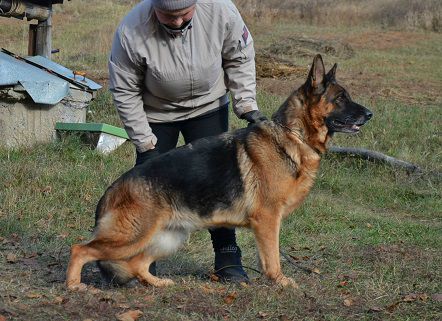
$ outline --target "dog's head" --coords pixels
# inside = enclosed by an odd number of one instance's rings
[[[337,64],[334,65],[326,75],[321,55],[317,55],[314,59],[306,82],[303,87],[304,89],[304,96],[307,101],[308,111],[310,118],[318,127],[322,126],[326,126],[329,136],[335,132],[354,133],[359,131],[360,127],[370,120],[373,115],[371,111],[364,107],[352,101],[347,91],[340,85],[336,82],[335,73],[336,75]]]

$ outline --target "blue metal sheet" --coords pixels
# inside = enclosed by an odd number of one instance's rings
[[[69,94],[70,85],[68,81],[64,80],[57,76],[39,68],[1,52],[0,53],[0,86],[9,86],[21,84],[36,103],[47,104],[56,104]],[[41,56],[34,56],[25,58],[43,67],[51,70],[63,76],[73,79],[73,71],[70,70],[48,59]],[[86,85],[92,92],[102,87],[89,79],[77,76],[74,81],[81,85]]]
[[[1,52],[0,53],[0,86],[10,86],[20,84],[24,87],[35,103],[47,104],[56,104],[69,94],[69,83],[36,67],[30,65]]]
[[[87,78],[83,78],[82,76],[78,76],[74,77],[73,71],[48,59],[44,57],[40,56],[32,56],[30,57],[26,57],[26,59],[35,63],[41,66],[54,71],[57,73],[73,80],[84,85],[86,85],[92,90],[97,90],[102,88],[102,86]]]
[[[56,104],[69,94],[69,86],[68,82],[64,81],[64,83],[56,84],[51,81],[37,81],[33,80],[31,81],[19,80],[20,84],[24,87],[28,94],[31,96],[35,103],[46,104]]]

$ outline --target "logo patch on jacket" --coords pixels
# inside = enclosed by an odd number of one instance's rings
[[[245,47],[249,44],[250,40],[250,35],[248,30],[246,26],[244,25],[243,29],[242,38],[244,43],[244,47]]]

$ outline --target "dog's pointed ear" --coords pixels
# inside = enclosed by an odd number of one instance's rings
[[[309,73],[307,81],[310,88],[316,93],[320,92],[322,93],[325,87],[324,88],[325,76],[325,70],[323,62],[321,55],[317,54],[314,59]]]
[[[329,71],[326,76],[326,80],[329,81],[334,82],[336,79],[336,74],[337,64],[335,63],[331,69]]]

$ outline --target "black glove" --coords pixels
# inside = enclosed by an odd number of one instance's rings
[[[252,110],[254,111],[247,112],[241,115],[241,119],[244,119],[250,123],[248,124],[253,124],[268,120],[267,119],[264,115],[263,116],[259,110]]]
[[[154,148],[155,149],[151,149],[144,152],[140,152],[136,151],[136,161],[135,166],[139,165],[147,161],[160,155],[162,154],[158,151],[158,150]]]

